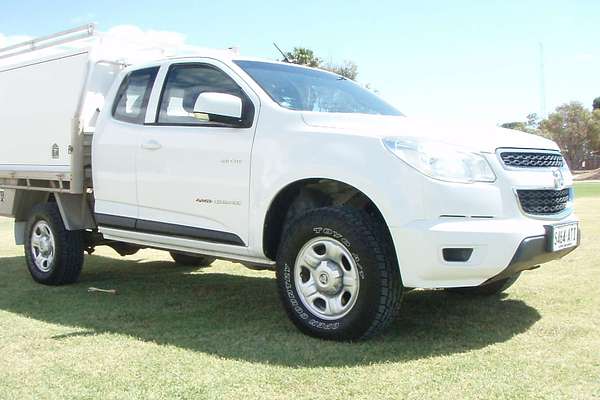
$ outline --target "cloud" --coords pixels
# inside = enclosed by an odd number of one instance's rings
[[[172,48],[177,48],[186,46],[186,35],[176,32],[170,31],[148,30],[144,30],[137,26],[133,25],[119,25],[111,28],[106,32],[106,37],[110,40],[114,39],[118,41],[126,40],[136,43],[142,43],[148,46],[152,46]]]
[[[98,29],[101,39],[96,50],[99,58],[105,57],[111,59],[122,59],[128,63],[133,64],[159,58],[178,55],[196,54],[207,50],[200,47],[190,45],[186,43],[186,35],[173,31],[147,30],[135,25],[117,25],[106,30]],[[31,37],[24,35],[5,35],[0,32],[0,47],[2,47],[32,39]],[[40,54],[48,55],[56,51],[62,51],[70,45],[64,45],[57,48],[42,50]],[[12,63],[19,59],[11,59]]]
[[[120,58],[131,64],[135,64],[165,57],[185,54],[197,52],[198,48],[186,44],[186,36],[180,33],[171,31],[146,30],[134,25],[119,25],[102,32],[102,48],[106,53],[108,58]]]
[[[574,59],[578,62],[586,62],[593,61],[594,59],[594,55],[591,53],[579,53],[575,55]]]

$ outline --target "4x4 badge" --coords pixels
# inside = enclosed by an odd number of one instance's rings
[[[552,172],[554,180],[554,188],[558,190],[563,188],[564,186],[564,178],[562,173],[559,168],[552,171]]]

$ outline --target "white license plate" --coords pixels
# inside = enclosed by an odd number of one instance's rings
[[[576,222],[564,224],[551,226],[550,234],[551,236],[551,250],[553,252],[576,246],[578,241],[578,223]]]

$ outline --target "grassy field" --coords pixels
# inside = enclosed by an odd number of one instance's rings
[[[596,181],[592,182],[588,182],[582,181],[584,182],[577,182],[575,186],[575,193],[577,198],[586,197],[595,197],[600,196],[600,182]]]
[[[203,270],[180,268],[171,262],[165,252],[145,251],[122,259],[109,249],[100,249],[92,256],[87,256],[80,283],[66,287],[51,288],[33,284],[26,270],[21,248],[13,245],[11,220],[0,219],[0,399],[90,398],[113,399],[213,398],[366,399],[482,398],[587,399],[600,397],[600,185],[580,184],[575,208],[582,219],[583,240],[581,248],[564,259],[523,274],[520,280],[502,297],[475,300],[439,291],[413,291],[405,297],[402,314],[387,334],[365,343],[332,343],[309,338],[298,333],[281,310],[275,290],[274,273],[249,271],[238,265],[224,262]],[[86,292],[89,286],[119,289],[119,296]]]

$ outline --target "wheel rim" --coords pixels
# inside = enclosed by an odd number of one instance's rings
[[[32,229],[31,238],[31,248],[33,257],[33,261],[36,267],[42,272],[48,272],[52,269],[52,265],[55,255],[55,241],[54,236],[47,222],[42,220],[37,222]]]
[[[355,304],[359,292],[360,280],[357,265],[349,250],[340,242],[330,237],[318,237],[311,240],[303,246],[297,257],[294,270],[296,289],[303,304],[315,315],[326,320],[333,320],[341,318],[350,312]]]

